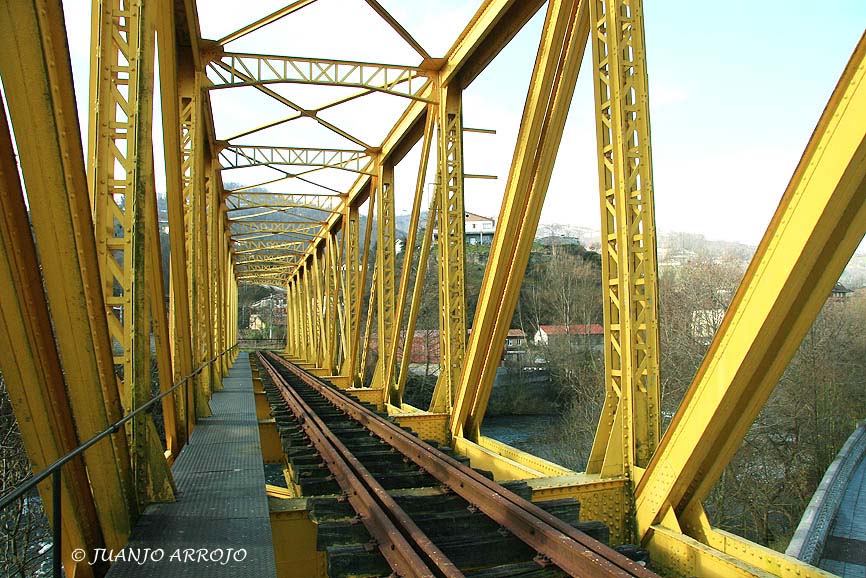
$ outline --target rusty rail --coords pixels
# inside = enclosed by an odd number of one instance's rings
[[[259,358],[264,368],[331,472],[352,505],[361,516],[361,521],[376,540],[384,557],[401,576],[422,577],[445,576],[449,578],[458,578],[464,576],[417,526],[367,470],[321,420],[303,399],[292,389],[259,352]],[[423,552],[439,573],[434,573],[413,548],[405,536],[409,537]]]
[[[277,364],[290,371],[341,411],[345,413],[408,458],[458,495],[477,507],[480,511],[523,541],[552,563],[573,576],[625,577],[632,576],[647,578],[656,577],[654,573],[506,489],[379,416],[362,405],[281,357],[271,353],[259,357],[271,376],[277,376],[287,391],[291,389],[273,368]]]

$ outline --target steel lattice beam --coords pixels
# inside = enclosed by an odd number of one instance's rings
[[[272,83],[293,83],[363,88],[415,99],[426,100],[421,94],[421,89],[428,81],[428,72],[416,67],[341,60],[290,57],[227,52],[219,55],[207,65],[212,74],[213,88],[261,85]]]
[[[645,466],[658,443],[660,423],[657,278],[655,228],[647,82],[641,0],[591,0],[589,4],[592,27],[591,35],[596,111],[599,180],[602,220],[602,270],[604,298],[606,397],[586,472],[607,476],[627,474],[630,466]]]
[[[242,145],[229,145],[220,152],[221,165],[223,169],[232,169],[259,166],[307,166],[340,169],[360,173],[370,161],[368,153],[364,151],[344,149],[330,149],[287,147],[277,147]]]

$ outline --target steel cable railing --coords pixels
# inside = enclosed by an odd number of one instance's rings
[[[183,378],[168,389],[160,393],[107,428],[52,463],[38,473],[33,475],[10,492],[0,498],[0,512],[24,497],[40,483],[52,476],[52,523],[53,541],[51,549],[52,555],[52,577],[61,578],[62,510],[62,498],[61,494],[62,468],[67,463],[107,437],[118,432],[122,426],[143,412],[151,411],[153,407],[165,397],[182,387],[184,388],[184,397],[187,398],[187,388],[190,381],[204,370],[237,348],[239,344],[235,344],[214,357]],[[187,410],[185,427],[188,432],[190,412]]]

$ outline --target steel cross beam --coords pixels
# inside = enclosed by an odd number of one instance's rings
[[[282,165],[295,166],[308,166],[339,169],[354,172],[361,173],[366,165],[370,163],[370,157],[366,151],[343,149],[256,146],[250,145],[229,145],[220,152],[221,165],[224,170],[260,166]]]
[[[416,67],[352,61],[224,52],[217,55],[208,64],[208,68],[212,73],[213,89],[242,86],[262,85],[272,83],[293,83],[363,88],[413,99],[428,100],[420,94],[422,88],[428,81],[429,72]]]
[[[327,213],[334,213],[339,209],[340,197],[311,197],[307,198],[296,195],[285,195],[250,193],[246,193],[242,195],[231,195],[226,198],[226,208],[230,211],[241,211],[249,209],[276,209],[284,211],[299,209],[305,209]],[[237,222],[251,218],[245,215],[235,215],[229,218],[233,222]],[[273,213],[279,211],[269,211]]]
[[[302,236],[315,237],[321,226],[288,221],[272,221],[251,220],[247,221],[231,221],[229,225],[231,230],[232,235],[241,235],[262,233],[277,234],[290,234]]]

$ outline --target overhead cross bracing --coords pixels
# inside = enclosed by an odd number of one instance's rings
[[[404,62],[377,62],[343,58],[273,53],[273,43],[257,40],[274,28],[290,31],[292,24],[303,25],[304,15],[320,8],[314,2],[294,3],[262,18],[257,22],[218,41],[203,41],[201,48],[206,79],[203,84],[213,115],[211,138],[217,150],[234,254],[246,258],[235,262],[235,269],[244,283],[281,281],[304,261],[297,258],[297,241],[303,238],[310,245],[326,237],[335,220],[344,217],[351,190],[364,178],[377,178],[383,142],[361,130],[365,123],[351,122],[351,129],[338,119],[343,109],[351,109],[350,115],[370,110],[381,116],[386,108],[394,119],[411,103],[433,103],[438,97],[433,89],[443,59],[432,59],[415,39],[376,1],[364,7],[384,25],[379,34],[390,33],[407,48],[410,55]],[[221,112],[220,100],[242,88],[247,96],[252,91],[271,102],[263,106],[270,114],[257,116],[255,127],[236,123],[224,130],[226,115]],[[264,256],[285,248],[294,259],[277,261]],[[243,39],[245,47],[256,46],[256,51],[233,49]],[[384,126],[385,120],[366,118],[366,124]],[[248,258],[261,256],[254,268]],[[242,95],[231,102],[244,103]],[[358,207],[361,203],[357,197],[351,200]]]

